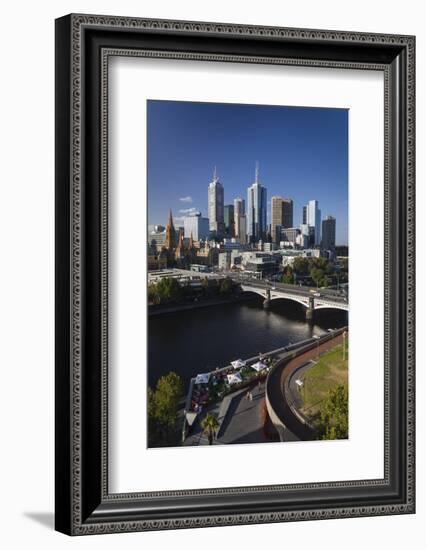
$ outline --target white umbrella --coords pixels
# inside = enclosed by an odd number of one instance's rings
[[[250,366],[254,369],[258,372],[268,367],[265,364],[260,361],[258,361],[258,362]]]
[[[240,373],[235,373],[227,375],[228,382],[231,384],[236,384],[241,382],[242,380]]]
[[[195,380],[195,384],[207,384],[209,381],[210,377],[210,373],[202,373],[197,375]]]
[[[231,362],[231,365],[236,369],[243,367],[246,365],[246,362],[240,359],[238,359],[236,360]]]

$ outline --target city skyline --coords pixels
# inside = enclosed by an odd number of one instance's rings
[[[183,218],[197,211],[208,218],[208,189],[213,177],[219,180],[224,190],[224,205],[233,205],[236,198],[245,198],[249,189],[257,179],[267,190],[267,224],[271,224],[271,197],[277,195],[294,201],[294,227],[299,227],[302,222],[302,208],[312,200],[318,200],[323,218],[331,214],[336,220],[336,244],[347,245],[347,110],[338,109],[306,108],[154,101],[148,101],[148,183],[148,225],[164,225],[171,207],[177,225],[184,225]],[[248,150],[255,148],[245,131],[250,124],[261,118],[265,140],[256,149],[262,159],[269,157],[269,165],[260,161],[259,175],[255,170],[257,157],[248,158]],[[277,147],[287,145],[285,153],[277,156]],[[212,161],[211,166],[204,166],[203,157]],[[307,166],[309,158],[315,161],[313,166]],[[222,139],[218,139],[219,129],[222,133]],[[224,165],[224,170],[220,170],[220,162]],[[268,148],[274,150],[274,158]],[[192,154],[191,142],[195,148]],[[292,183],[288,182],[292,173]],[[255,144],[260,144],[256,137]],[[280,128],[285,123],[285,129]]]

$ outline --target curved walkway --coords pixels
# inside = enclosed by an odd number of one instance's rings
[[[281,436],[283,430],[288,429],[300,440],[311,440],[315,439],[315,432],[312,427],[303,420],[302,416],[297,414],[297,412],[287,401],[285,389],[292,375],[303,365],[341,343],[343,339],[343,332],[347,332],[347,326],[343,329],[340,329],[337,335],[327,335],[315,344],[310,344],[301,350],[296,351],[291,354],[278,363],[268,375],[266,391],[268,404],[274,417],[272,419]]]

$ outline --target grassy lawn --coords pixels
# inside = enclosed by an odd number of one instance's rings
[[[348,383],[348,342],[345,343],[345,357],[343,357],[343,349],[342,344],[338,345],[327,353],[321,355],[317,363],[306,371],[301,377],[304,383],[300,391],[300,396],[303,402],[302,412],[309,417],[313,417],[318,411],[322,402],[327,396],[329,391],[335,388],[339,385]]]

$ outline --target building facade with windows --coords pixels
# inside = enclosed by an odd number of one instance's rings
[[[334,217],[329,215],[322,221],[322,237],[321,246],[324,250],[328,250],[333,252],[335,250],[336,238],[336,221]]]
[[[192,234],[192,238],[196,241],[208,239],[210,233],[209,224],[209,218],[202,217],[201,213],[199,213],[191,216],[186,216],[184,219],[184,238],[190,238]]]
[[[234,205],[230,204],[231,205],[225,205],[224,208],[224,218],[225,232],[228,237],[234,237],[235,235],[235,224]]]
[[[314,245],[318,247],[321,243],[321,211],[318,206],[318,200],[310,200],[306,206],[306,212],[307,218],[306,222],[309,226],[314,228]]]
[[[241,224],[241,219],[245,214],[245,200],[239,197],[234,199],[234,228],[235,236],[241,239],[243,233],[246,239],[246,224],[244,224],[244,229]]]
[[[225,226],[224,225],[224,188],[219,179],[215,168],[212,182],[210,182],[208,189],[208,210],[209,228],[211,232],[215,232],[218,236],[223,235]]]
[[[267,225],[267,189],[259,182],[259,171],[257,166],[256,171],[255,182],[248,188],[247,193],[247,235],[249,242],[255,242],[265,237]]]

